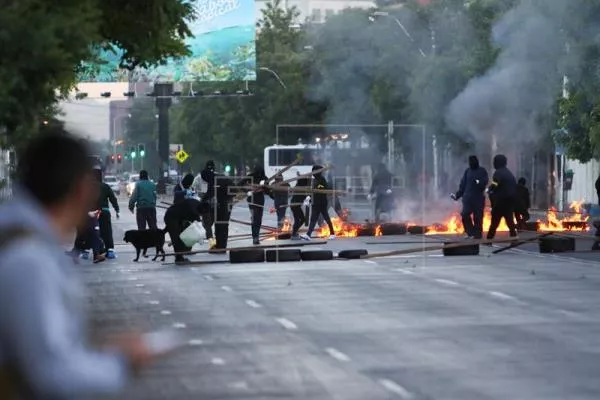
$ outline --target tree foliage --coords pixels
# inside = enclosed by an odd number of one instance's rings
[[[183,39],[190,34],[186,24],[194,18],[190,0],[152,0],[123,2],[118,0],[63,0],[52,2],[40,0],[4,0],[0,17],[2,32],[0,39],[0,124],[13,136],[37,131],[40,119],[50,112],[59,97],[74,86],[78,74],[86,63],[93,62],[99,49],[118,48],[124,50],[121,65],[128,68],[157,64],[169,57],[175,57],[188,54]]]

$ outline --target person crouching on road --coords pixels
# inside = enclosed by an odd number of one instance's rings
[[[133,213],[136,207],[136,219],[138,230],[146,230],[146,225],[152,230],[157,230],[156,206],[157,196],[155,184],[149,180],[147,171],[141,169],[140,174],[140,180],[136,183],[129,202],[129,210]]]
[[[181,201],[186,198],[191,198],[195,196],[195,194],[192,188],[192,185],[194,181],[194,175],[187,173],[183,178],[180,183],[177,184],[174,189],[174,194],[173,205]]]
[[[298,193],[292,195],[290,202],[291,202],[291,210],[293,215],[294,221],[292,229],[292,240],[296,240],[300,239],[298,233],[301,226],[309,223],[309,214],[308,207],[305,206],[304,202],[306,197],[306,193]],[[307,178],[301,178],[297,180],[295,188],[291,190],[297,189],[298,191],[310,189],[311,185],[311,178],[305,177]],[[303,209],[304,207],[306,210],[306,215]]]
[[[267,184],[267,179],[263,167],[256,165],[248,177],[242,180],[241,186],[245,186],[249,184],[258,185],[258,187],[254,186],[254,188],[247,192],[247,200],[251,215],[251,232],[254,245],[259,245],[260,243],[259,237],[262,224],[265,200],[265,192],[266,188],[263,187]]]
[[[514,220],[514,205],[516,194],[517,183],[513,174],[507,167],[507,157],[501,154],[497,154],[493,160],[493,165],[495,169],[488,191],[492,208],[491,215],[491,223],[487,235],[488,240],[494,239],[498,227],[503,217],[510,231],[510,237],[514,238],[518,238]]]
[[[108,184],[103,182],[103,175],[101,169],[95,169],[94,171],[96,179],[97,179],[100,185],[100,195],[97,203],[97,207],[100,212],[98,219],[100,237],[102,238],[106,251],[106,257],[113,260],[115,257],[113,236],[112,227],[111,215],[109,207],[109,202],[113,207],[116,213],[116,217],[118,220],[120,211],[117,199],[113,191]]]
[[[169,207],[165,213],[164,220],[166,229],[169,234],[175,253],[183,253],[191,251],[191,247],[187,247],[180,238],[181,233],[192,223],[196,221],[200,221],[202,213],[206,211],[207,205],[196,199],[192,198],[187,198],[181,200]],[[177,254],[174,262],[184,262],[188,261],[183,254]]]
[[[485,205],[485,191],[489,181],[488,173],[486,169],[480,166],[477,156],[471,155],[468,159],[469,166],[465,171],[461,180],[458,191],[450,195],[453,200],[457,201],[462,199],[462,210],[461,214],[463,227],[468,238],[482,239],[483,233],[483,220]]]
[[[306,240],[310,240],[320,215],[323,217],[329,228],[330,235],[330,239],[335,239],[335,231],[330,217],[328,211],[328,197],[326,193],[313,193],[313,199],[311,196],[307,196],[304,201],[305,206],[311,204],[311,210],[310,221],[307,234],[300,236]],[[323,191],[327,190],[330,187],[321,172],[319,172],[314,174],[313,189]],[[320,165],[315,165],[312,169],[313,172],[324,169]]]
[[[529,210],[531,206],[529,189],[526,186],[526,180],[524,177],[520,177],[517,183],[516,192],[516,197],[514,213],[518,230],[519,229],[526,229],[526,222],[530,219]]]

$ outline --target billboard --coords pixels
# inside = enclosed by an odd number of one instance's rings
[[[167,64],[147,69],[136,69],[130,78],[128,71],[118,68],[121,51],[101,51],[100,56],[101,62],[88,69],[78,77],[80,82],[129,82],[163,81],[174,82],[207,81],[247,81],[256,80],[255,25],[256,21],[254,0],[199,0],[193,3],[196,10],[197,19],[190,24],[190,30],[194,36],[185,40],[191,52],[191,56],[175,60],[168,60]]]

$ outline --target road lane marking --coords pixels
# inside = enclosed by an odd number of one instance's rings
[[[501,292],[494,291],[490,291],[489,294],[495,297],[507,300],[516,300],[516,298],[509,295],[505,294]]]
[[[379,382],[381,385],[389,391],[399,396],[403,399],[408,400],[414,398],[413,394],[400,385],[393,381],[386,379],[380,379]]]
[[[334,348],[326,348],[325,350],[330,356],[339,361],[348,362],[350,361],[350,357],[349,357],[345,354],[339,351]]]
[[[231,287],[227,286],[221,286],[221,289],[226,292],[231,292],[234,290]]]
[[[199,346],[203,344],[204,343],[203,340],[199,339],[190,339],[188,342],[189,345],[192,346]]]
[[[435,281],[442,284],[455,286],[460,285],[457,282],[449,280],[443,279],[435,279]]]
[[[245,303],[249,306],[253,308],[261,308],[262,306],[262,305],[253,300],[245,300]]]
[[[370,264],[377,264],[377,262],[370,260],[364,260],[365,263]]]
[[[284,328],[290,330],[294,330],[298,329],[297,325],[293,322],[285,318],[277,318],[276,321],[281,324]]]
[[[151,300],[150,302],[149,300],[149,304],[156,305],[160,304],[161,303],[157,300]]]
[[[401,273],[403,274],[410,275],[414,275],[414,272],[412,271],[407,270],[399,268],[397,269],[396,270],[396,271]]]
[[[130,281],[136,281],[139,279],[136,277],[131,277],[127,279]],[[112,270],[115,271],[117,270]]]
[[[186,328],[186,324],[185,323],[181,323],[177,322],[179,323],[174,323],[172,326],[173,328],[178,329],[182,329]]]
[[[136,284],[135,287],[141,288],[145,286],[144,284]]]
[[[225,365],[225,361],[221,358],[212,358],[211,363],[214,365]]]
[[[210,275],[205,275],[203,276],[205,280],[209,281],[213,281],[215,279]]]
[[[162,310],[160,313],[163,315],[170,315],[172,314],[171,311],[167,310]]]

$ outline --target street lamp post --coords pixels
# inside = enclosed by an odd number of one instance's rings
[[[412,36],[400,21],[398,18],[392,15],[388,12],[380,11],[374,11],[369,20],[374,21],[376,16],[377,17],[379,16],[391,18],[398,25],[402,31],[409,39],[413,44],[417,44]],[[418,50],[423,57],[426,57],[426,53],[419,47],[418,46]]]
[[[117,139],[117,124],[120,120],[121,122],[126,118],[131,118],[131,114],[125,114],[127,115],[122,115],[116,116],[113,120],[113,136],[112,140],[113,146],[113,154],[116,158],[117,150],[117,145],[121,143],[119,139]],[[115,171],[116,173],[118,169],[115,165]]]
[[[260,67],[259,70],[268,72],[269,73],[274,76],[282,87],[287,90],[287,87],[280,77],[276,72],[269,68],[265,67]]]

